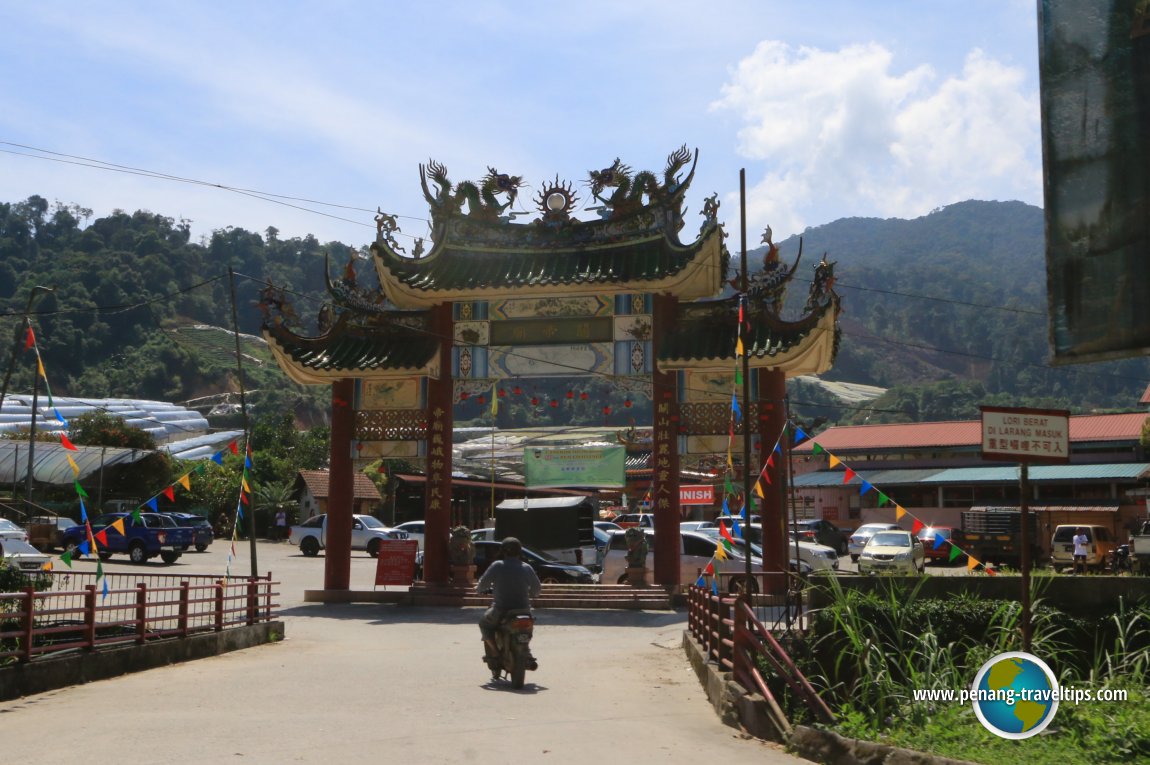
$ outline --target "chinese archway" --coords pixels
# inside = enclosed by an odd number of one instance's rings
[[[833,291],[832,264],[818,263],[805,307],[793,321],[780,317],[785,290],[799,265],[784,267],[770,239],[762,267],[749,276],[745,302],[730,290],[733,275],[715,195],[705,200],[696,236],[682,242],[684,200],[699,156],[683,148],[671,154],[662,173],[633,172],[618,160],[607,169],[590,172],[587,185],[595,221],[573,218],[579,199],[573,184],[557,179],[541,184],[529,222],[515,222],[520,178],[490,170],[480,182],[451,183],[445,167],[433,161],[418,169],[431,216],[430,248],[416,239],[410,255],[396,242],[396,218],[380,211],[371,255],[380,287],[368,289],[357,285],[354,253],[341,277],[326,276],[330,303],[321,309],[316,334],[306,336],[274,287],[264,292],[264,334],[282,369],[296,382],[332,386],[331,490],[324,590],[349,588],[352,475],[359,465],[382,458],[401,457],[426,472],[424,577],[430,584],[447,582],[454,411],[460,404],[561,380],[587,379],[626,393],[651,430],[652,501],[656,535],[678,534],[680,470],[713,470],[716,454],[728,454],[730,438],[750,425],[755,443],[775,444],[785,422],[785,380],[791,376],[822,373],[831,367],[838,345],[839,298]],[[785,482],[775,481],[764,501],[764,570],[783,571],[785,562]],[[730,416],[737,342],[749,358],[753,398],[736,426]],[[655,582],[671,588],[679,584],[679,553],[676,545],[655,545]],[[732,468],[744,470],[741,447]]]

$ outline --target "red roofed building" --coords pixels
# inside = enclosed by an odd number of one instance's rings
[[[832,427],[794,447],[791,499],[798,518],[824,518],[850,530],[866,522],[898,522],[896,505],[906,511],[905,525],[917,519],[925,524],[962,528],[962,512],[1018,507],[1020,496],[1018,465],[981,459],[981,420]],[[1133,413],[1073,416],[1069,418],[1070,463],[1065,465],[1033,465],[1028,472],[1031,489],[1030,506],[1039,519],[1039,536],[1048,544],[1052,528],[1063,523],[1101,524],[1111,528],[1122,542],[1137,518],[1147,516],[1147,481],[1150,477],[1150,464],[1140,440],[1147,413]]]

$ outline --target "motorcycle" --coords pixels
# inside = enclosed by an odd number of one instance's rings
[[[1113,573],[1118,574],[1124,571],[1133,573],[1133,561],[1131,548],[1129,544],[1117,545],[1111,556],[1111,569]]]
[[[529,610],[508,611],[503,617],[495,636],[496,657],[484,657],[494,680],[501,680],[505,674],[514,689],[521,689],[524,684],[526,670],[537,670],[537,663],[530,650],[530,642],[533,636],[534,618]]]

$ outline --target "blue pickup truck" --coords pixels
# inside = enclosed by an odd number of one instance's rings
[[[158,556],[167,564],[174,563],[184,551],[194,544],[194,529],[180,526],[171,517],[157,513],[140,513],[140,521],[135,521],[131,513],[104,513],[91,521],[93,535],[105,530],[106,543],[97,543],[99,557],[106,560],[114,554],[127,554],[133,563],[141,563]],[[87,539],[87,530],[82,524],[64,530],[62,542],[65,549],[72,552]],[[111,526],[119,520],[123,521],[123,535]]]

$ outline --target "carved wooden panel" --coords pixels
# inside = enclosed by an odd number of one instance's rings
[[[680,424],[685,433],[692,434],[729,434],[731,426],[732,410],[731,401],[721,403],[680,403]],[[758,407],[756,403],[751,403],[749,407],[740,403],[740,407],[743,413],[741,421],[735,424],[734,432],[740,435],[743,431],[743,425],[749,420],[753,421],[757,419]]]
[[[354,439],[364,441],[426,440],[428,429],[426,411],[418,409],[389,409],[379,410],[356,411]]]

